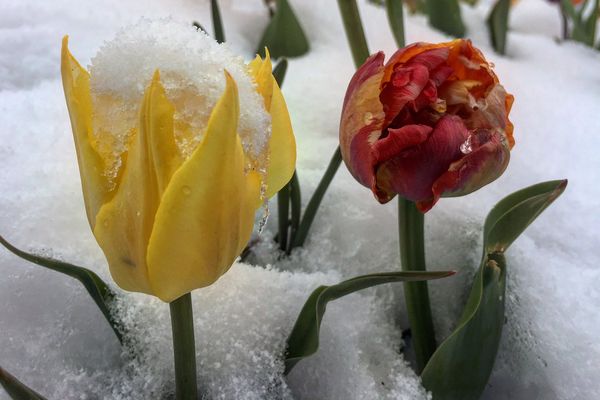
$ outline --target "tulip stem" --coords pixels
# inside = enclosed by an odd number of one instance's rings
[[[294,229],[294,206],[292,206],[292,233],[292,241],[288,253],[294,248],[303,246],[309,231],[311,225],[315,217],[321,202],[326,192],[342,161],[341,153],[339,145],[334,153],[327,169],[308,204],[297,230]],[[338,0],[338,4],[347,38],[349,43],[356,68],[360,67],[370,55],[356,0]],[[295,194],[292,187],[292,202],[296,193]],[[299,212],[297,215],[299,219]]]
[[[293,244],[295,238],[300,224],[301,214],[301,191],[299,182],[296,170],[293,175],[292,179],[289,184],[290,190],[291,216],[291,227],[290,238],[287,249],[286,253],[290,255]]]
[[[426,282],[404,282],[404,288],[405,298],[414,347],[417,373],[421,372],[436,349],[436,343],[428,292],[428,286]],[[402,271],[426,271],[424,240],[424,216],[416,207],[414,202],[398,196],[399,241],[401,265]]]
[[[211,0],[211,11],[213,26],[215,40],[219,43],[225,43],[225,35],[221,15],[219,7],[217,0]]]
[[[405,47],[405,38],[403,18],[403,0],[385,0],[386,7],[388,19],[394,38],[398,47],[401,48]]]
[[[288,239],[289,219],[290,193],[290,186],[288,182],[277,194],[278,216],[278,241],[280,250],[285,251],[287,250]]]
[[[193,317],[193,312],[190,292],[169,303],[170,309],[173,339],[175,373],[176,387],[176,400],[197,400],[196,359]]]
[[[309,231],[311,225],[315,217],[321,202],[328,188],[340,165],[342,160],[340,148],[338,146],[330,162],[328,167],[320,181],[305,210],[302,218],[295,235],[292,248],[303,246]]]
[[[338,5],[344,26],[345,32],[349,43],[356,68],[360,67],[370,55],[357,4],[355,0],[338,0]]]

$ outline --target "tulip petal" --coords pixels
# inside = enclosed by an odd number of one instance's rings
[[[286,103],[282,93],[274,78],[271,76],[273,87],[273,91],[270,112],[272,120],[272,132],[269,143],[270,158],[267,173],[267,188],[265,196],[269,198],[273,196],[291,180],[295,169],[296,159],[296,143]]]
[[[380,138],[384,116],[383,107],[379,99],[380,85],[383,74],[383,64],[384,56],[383,52],[378,52],[370,57],[356,72],[349,84],[343,104],[339,135],[340,147],[342,157],[348,169],[357,180],[366,187],[371,188],[374,182],[373,169],[373,158],[372,145]]]
[[[294,172],[296,159],[296,145],[288,110],[283,96],[279,87],[272,74],[272,66],[268,50],[264,50],[266,54],[264,61],[258,56],[249,64],[250,72],[257,85],[257,91],[263,97],[265,108],[271,115],[272,129],[269,145],[269,165],[267,169],[266,190],[265,197],[269,198],[274,195],[289,182]]]
[[[156,180],[159,195],[162,196],[173,174],[181,165],[183,161],[175,140],[174,129],[174,119],[175,107],[168,99],[164,88],[160,82],[160,76],[158,70],[154,74],[153,80],[143,105],[141,118],[142,128],[146,133],[147,137],[148,151],[149,160],[153,163],[151,167],[156,176]]]
[[[163,300],[169,302],[194,289],[210,285],[226,272],[249,240],[254,220],[256,199],[259,195],[260,180],[257,172],[244,173],[245,158],[241,142],[237,134],[239,111],[237,87],[230,75],[226,72],[226,87],[223,95],[213,110],[203,140],[191,156],[173,175],[158,208],[147,252],[149,278],[154,294]]]
[[[269,112],[271,105],[271,101],[273,93],[273,87],[272,66],[268,49],[264,49],[266,55],[264,61],[258,54],[255,59],[248,64],[250,74],[253,78],[257,86],[258,93],[263,97],[265,109]]]
[[[456,116],[448,115],[441,118],[429,135],[426,141],[418,145],[407,148],[398,155],[379,165],[376,172],[376,182],[378,191],[373,191],[381,203],[388,200],[396,193],[412,201],[426,201],[434,198],[431,187],[437,179],[448,170],[449,166],[464,155],[459,148],[468,136],[468,132],[462,120]],[[390,197],[380,197],[380,192],[387,193]]]
[[[477,148],[467,155],[459,160],[452,163],[446,172],[438,178],[432,186],[433,197],[433,201],[430,203],[426,201],[417,203],[417,207],[424,212],[431,208],[440,197],[450,197],[466,195],[492,182],[502,174],[508,165],[510,157],[510,150],[501,137],[500,133],[491,134],[486,131],[481,131],[476,135],[488,137],[480,139],[485,142],[480,145],[473,145]]]
[[[68,48],[68,36],[65,36],[62,41],[61,60],[61,72],[66,101],[70,117],[78,161],[81,181],[87,217],[93,231],[97,214],[100,208],[109,197],[109,187],[107,179],[104,175],[104,165],[100,156],[94,147],[94,142],[92,136],[92,106],[90,88],[90,80],[88,72],[83,68],[71,54]]]
[[[98,214],[96,227],[94,233],[107,258],[113,278],[122,289],[154,294],[149,282],[146,255],[150,236],[153,228],[155,215],[159,205],[162,194],[175,170],[179,167],[181,160],[173,137],[173,121],[174,107],[167,99],[157,70],[145,94],[140,110],[139,128],[132,136],[126,160],[121,175],[121,180],[114,198],[103,206]]]

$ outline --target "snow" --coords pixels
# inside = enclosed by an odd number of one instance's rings
[[[100,151],[109,169],[106,174],[113,179],[117,175],[122,153],[126,151],[132,130],[138,126],[139,112],[145,90],[149,85],[154,72],[158,69],[167,96],[175,108],[174,122],[175,138],[181,155],[185,158],[190,156],[201,140],[212,110],[221,96],[225,86],[224,69],[231,74],[238,87],[240,108],[238,131],[246,153],[257,166],[257,170],[266,170],[267,158],[267,147],[271,131],[270,117],[264,107],[264,101],[258,93],[242,57],[233,55],[226,44],[219,44],[207,35],[190,25],[170,19],[142,19],[135,24],[122,28],[112,41],[106,42],[92,59],[89,71],[94,114],[93,123]]]
[[[543,0],[522,0],[513,9],[506,57],[497,56],[490,48],[485,23],[490,1],[462,11],[472,39],[493,63],[504,87],[516,96],[512,114],[516,142],[509,167],[499,180],[466,197],[441,200],[426,217],[427,253],[429,269],[457,269],[458,275],[429,285],[439,338],[451,331],[465,301],[471,279],[480,257],[482,223],[489,209],[506,194],[539,181],[569,177],[567,192],[550,207],[508,251],[507,319],[499,353],[484,399],[600,399],[600,313],[600,299],[597,239],[600,169],[600,94],[595,88],[600,84],[600,53],[576,43],[559,43],[560,21],[556,8]],[[341,167],[326,195],[305,247],[287,259],[279,260],[272,240],[277,218],[271,218],[250,261],[257,266],[237,264],[213,286],[193,293],[200,385],[216,399],[270,399],[426,399],[426,394],[398,351],[400,329],[407,326],[401,285],[385,285],[331,303],[325,317],[319,354],[301,362],[285,380],[281,356],[286,337],[305,299],[313,288],[359,274],[397,269],[398,261],[395,202],[382,206]],[[92,269],[110,283],[107,266],[86,222],[71,131],[59,74],[60,38],[69,33],[71,51],[84,66],[121,27],[137,23],[141,16],[173,19],[188,23],[196,19],[211,32],[209,2],[188,0],[143,2],[53,0],[3,1],[0,10],[0,233],[19,247],[38,250]],[[0,249],[0,365],[50,398],[155,398],[168,395],[173,386],[172,359],[167,305],[145,295],[125,293],[121,301],[140,356],[121,350],[109,327],[78,282],[22,261]],[[337,144],[337,130],[344,91],[354,70],[335,1],[292,1],[312,45],[308,56],[291,60],[283,88],[298,142],[298,171],[306,204]],[[250,61],[268,18],[261,0],[222,0],[221,5],[228,42],[233,52]],[[396,49],[382,8],[359,1],[371,50],[384,50],[388,56]],[[449,39],[428,27],[424,16],[409,16],[406,25],[407,41],[440,41]]]

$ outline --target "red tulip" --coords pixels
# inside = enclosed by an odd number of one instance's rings
[[[386,203],[397,194],[415,202],[422,212],[426,212],[442,197],[461,196],[474,191],[498,178],[507,166],[514,143],[513,126],[508,117],[514,97],[507,93],[481,52],[468,40],[457,39],[451,42],[438,44],[417,43],[397,51],[384,66],[384,52],[372,55],[357,71],[351,80],[345,97],[340,124],[340,147],[345,164],[358,181],[371,189],[379,202]]]

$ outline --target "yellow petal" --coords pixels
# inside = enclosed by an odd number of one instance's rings
[[[273,82],[273,91],[270,110],[272,121],[272,132],[269,144],[270,157],[267,172],[267,184],[266,197],[269,198],[274,195],[289,182],[295,170],[296,158],[296,145],[289,115],[283,95],[274,78],[271,78]]]
[[[140,121],[138,130],[132,136],[118,189],[113,199],[102,207],[98,215],[94,233],[107,258],[113,278],[123,289],[153,294],[149,281],[146,257],[148,244],[161,196],[173,174],[181,163],[173,135],[173,120],[174,108],[167,98],[160,82],[158,71],[145,93],[140,112]]]
[[[194,152],[173,175],[156,214],[155,222],[148,249],[148,264],[149,276],[154,293],[163,300],[169,302],[194,289],[210,285],[226,272],[249,240],[254,221],[255,203],[259,190],[259,179],[256,173],[244,174],[245,157],[237,131],[239,108],[237,87],[230,75],[226,72],[226,90],[213,110],[202,142]]]
[[[251,62],[249,64],[250,73],[256,84],[258,93],[263,97],[265,109],[269,111],[271,107],[271,101],[273,93],[273,86],[275,84],[272,74],[272,66],[268,50],[265,48],[266,55],[263,61],[260,56],[257,55],[255,59]]]
[[[70,53],[68,47],[68,36],[65,36],[62,41],[61,62],[61,72],[64,91],[71,122],[75,144],[86,211],[89,224],[93,231],[97,213],[109,196],[108,181],[103,174],[104,166],[101,158],[93,146],[92,133],[92,107],[90,89],[90,80],[88,72],[84,69]]]
[[[148,135],[148,144],[149,158],[153,164],[153,169],[156,175],[159,195],[162,196],[173,174],[181,165],[183,161],[175,141],[174,132],[174,117],[175,109],[172,103],[168,99],[164,88],[160,82],[160,76],[158,71],[156,71],[149,91],[150,93],[142,111],[145,115],[141,115],[141,123],[144,124]]]
[[[258,56],[249,64],[250,72],[257,85],[257,91],[263,98],[266,110],[270,113],[272,120],[272,133],[269,143],[270,159],[267,174],[267,186],[266,197],[270,198],[280,190],[291,178],[295,169],[296,155],[296,144],[287,107],[280,89],[272,74],[272,67],[268,50],[266,50],[266,56],[264,61]]]

